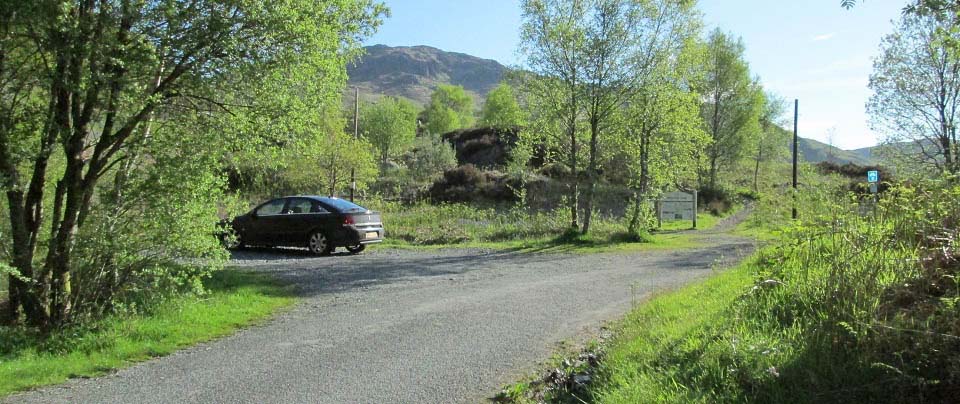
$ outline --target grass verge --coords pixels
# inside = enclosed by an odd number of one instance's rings
[[[674,291],[664,292],[653,297],[633,310],[613,327],[615,337],[587,351],[603,351],[601,364],[591,383],[584,386],[545,386],[542,381],[525,382],[507,386],[500,397],[501,401],[518,403],[547,402],[571,403],[588,402],[632,403],[663,402],[715,402],[701,391],[687,387],[690,375],[715,366],[718,362],[707,360],[701,362],[695,359],[705,353],[702,348],[716,336],[717,329],[722,325],[731,305],[748,290],[753,281],[752,270],[756,260],[751,259],[705,280]]]
[[[690,403],[738,402],[847,403],[957,402],[960,388],[960,187],[924,184],[918,187],[902,187],[882,199],[874,214],[864,215],[857,200],[824,193],[816,211],[807,209],[805,218],[782,230],[781,241],[763,249],[746,262],[705,281],[655,298],[631,311],[619,325],[616,337],[604,347],[604,357],[589,372],[589,383],[530,383],[507,387],[504,393],[516,402],[533,401],[627,403],[665,402]],[[526,388],[533,385],[548,386],[540,390]]]
[[[24,330],[0,327],[0,397],[20,391],[63,382],[70,378],[99,376],[134,363],[169,354],[179,349],[228,335],[240,328],[254,324],[295,303],[295,298],[288,287],[268,275],[223,269],[206,282],[209,293],[204,296],[181,297],[163,304],[148,315],[110,318],[88,327],[66,330],[42,340],[35,334]]]

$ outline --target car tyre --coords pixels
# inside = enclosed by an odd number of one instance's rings
[[[220,237],[220,241],[223,246],[228,250],[243,250],[246,246],[241,236],[238,234],[231,238],[229,234],[222,234]]]
[[[358,254],[364,251],[367,245],[361,244],[354,246],[347,246],[346,248],[350,254]]]
[[[324,233],[320,231],[316,231],[311,234],[308,240],[307,245],[310,252],[316,255],[329,255],[333,250],[333,246],[328,236]]]

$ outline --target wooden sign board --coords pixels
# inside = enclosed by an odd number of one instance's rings
[[[664,194],[658,204],[658,217],[660,221],[668,221],[689,220],[694,223],[694,228],[696,228],[697,214],[697,198],[696,191],[689,192],[677,191]]]

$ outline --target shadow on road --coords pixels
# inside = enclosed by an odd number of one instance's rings
[[[232,252],[233,263],[237,269],[268,273],[294,285],[297,294],[304,297],[360,290],[413,280],[418,278],[441,277],[455,278],[480,270],[496,268],[503,263],[517,264],[558,261],[570,257],[560,254],[529,254],[507,251],[459,250],[429,251],[377,250],[356,255],[343,252],[324,257],[315,256],[304,249],[275,249],[257,248]]]

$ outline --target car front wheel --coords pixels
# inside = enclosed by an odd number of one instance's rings
[[[347,250],[352,254],[358,254],[365,250],[366,245],[360,244],[359,245],[346,247]]]
[[[333,247],[328,237],[322,232],[318,231],[311,234],[308,241],[308,248],[311,253],[318,255],[328,255],[333,251]]]

